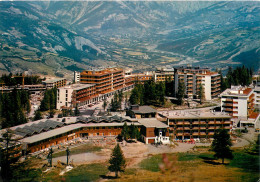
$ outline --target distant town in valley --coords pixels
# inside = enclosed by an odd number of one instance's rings
[[[101,182],[216,182],[260,182],[260,66],[260,29],[259,18],[260,3],[256,1],[103,1],[5,1],[0,1],[0,182],[78,182],[82,181]]]

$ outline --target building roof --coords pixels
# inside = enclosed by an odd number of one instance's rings
[[[137,109],[131,110],[136,114],[144,114],[151,113],[155,113],[158,111],[149,106],[139,106],[139,109]]]
[[[73,130],[79,129],[83,127],[102,127],[119,126],[123,126],[124,124],[124,122],[120,122],[122,123],[92,123],[80,124],[82,123],[73,124],[65,126],[45,132],[35,135],[25,138],[24,138],[19,141],[26,143],[33,143],[37,142],[54,137],[58,135],[66,133]],[[132,124],[137,125],[141,125],[140,123],[136,122],[127,122],[127,125],[131,125]]]
[[[250,95],[253,91],[253,89],[245,87],[239,86],[233,86],[229,89],[226,89],[225,91],[220,94],[220,96],[227,96],[242,97],[246,97],[250,96]]]
[[[59,81],[66,80],[65,78],[53,78],[55,79],[49,79],[42,82],[44,83],[48,83],[46,84],[50,83],[54,83]]]
[[[96,117],[97,116],[86,117],[80,116],[82,117],[78,117],[76,122],[89,123],[118,123],[131,122],[133,121],[119,116],[117,115],[115,115],[110,117],[106,116]]]
[[[73,124],[75,125],[70,125],[55,129],[45,132],[35,135],[19,140],[22,142],[29,143],[33,143],[44,140],[45,139],[53,137],[70,131],[78,128],[82,127],[83,124]]]
[[[222,112],[211,112],[193,111],[161,111],[163,112],[158,112],[162,115],[167,118],[172,119],[189,119],[210,118],[230,118],[232,117]]]
[[[66,89],[81,90],[87,88],[88,88],[95,85],[96,84],[73,84],[71,85],[67,85],[63,87],[62,87],[58,89]]]
[[[24,137],[26,136],[30,136],[35,134],[40,133],[43,131],[45,131],[59,127],[63,126],[64,124],[64,123],[52,120],[44,120],[46,121],[41,121],[37,123],[34,123],[30,125],[24,125],[23,127],[19,126],[14,129],[14,132],[18,135],[20,135]]]
[[[142,119],[138,119],[138,121],[139,123],[147,128],[155,128],[153,127],[158,128],[168,128],[168,125],[165,124],[155,118],[140,118]]]

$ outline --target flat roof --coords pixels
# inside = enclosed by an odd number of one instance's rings
[[[138,119],[138,121],[139,123],[147,128],[155,128],[153,127],[158,128],[168,128],[168,125],[165,124],[155,118],[140,118],[142,119]]]
[[[130,110],[137,114],[142,114],[151,113],[155,113],[158,111],[149,106],[137,106],[140,108],[136,109],[135,109]]]
[[[67,80],[64,78],[55,78],[53,79],[49,79],[42,82],[46,83],[53,83],[63,80]]]
[[[96,85],[94,84],[73,84],[71,85],[67,85],[63,87],[59,88],[60,89],[68,89],[79,90],[90,87]]]
[[[250,94],[251,92],[252,94],[253,90],[254,89],[240,86],[233,86],[229,89],[226,89],[225,91],[220,94],[220,96],[227,96],[242,97],[248,97]]]
[[[172,119],[188,119],[209,118],[230,118],[232,117],[226,114],[227,113],[219,112],[210,112],[192,111],[161,111],[163,112],[159,112],[159,113],[167,118]]]

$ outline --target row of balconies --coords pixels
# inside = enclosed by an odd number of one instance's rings
[[[169,122],[169,125],[192,125],[199,124],[197,125],[208,124],[206,123],[211,124],[227,124],[231,122],[232,121],[207,121],[209,122],[205,121],[195,121],[191,122],[187,121],[180,121],[176,122]]]

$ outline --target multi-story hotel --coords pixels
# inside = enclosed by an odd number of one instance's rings
[[[182,82],[185,84],[185,89],[186,89],[185,93],[188,97],[192,98],[197,96],[201,84],[204,87],[205,97],[206,100],[210,100],[217,97],[220,93],[221,79],[219,74],[215,72],[211,72],[208,68],[192,67],[188,66],[186,67],[176,67],[174,73],[174,82],[175,94],[177,94],[178,90],[179,83]]]
[[[238,118],[238,117],[247,119],[250,118],[255,117],[256,113],[254,113],[254,104],[255,96],[253,92],[253,89],[239,86],[232,86],[231,89],[227,89],[220,95],[221,99],[221,111],[227,113],[234,118]]]
[[[167,123],[168,121],[170,135],[171,135],[176,139],[181,139],[181,140],[185,139],[208,138],[212,138],[214,134],[215,130],[222,128],[229,130],[233,127],[232,126],[231,116],[228,115],[224,113],[217,112],[213,112],[191,111],[165,111],[163,112],[159,112],[159,116],[160,115],[167,118]]]
[[[97,95],[96,92],[96,88],[94,84],[72,84],[74,85],[69,85],[57,89],[57,109],[61,109],[63,107],[74,107],[78,104],[79,106],[88,104],[95,101]]]
[[[124,70],[120,68],[106,68],[108,69],[99,70],[91,71],[93,70],[88,70],[81,72],[80,77],[80,82],[83,84],[95,84],[96,86],[96,93],[99,94],[105,94],[110,93],[114,91],[121,90],[125,85],[125,83]]]

